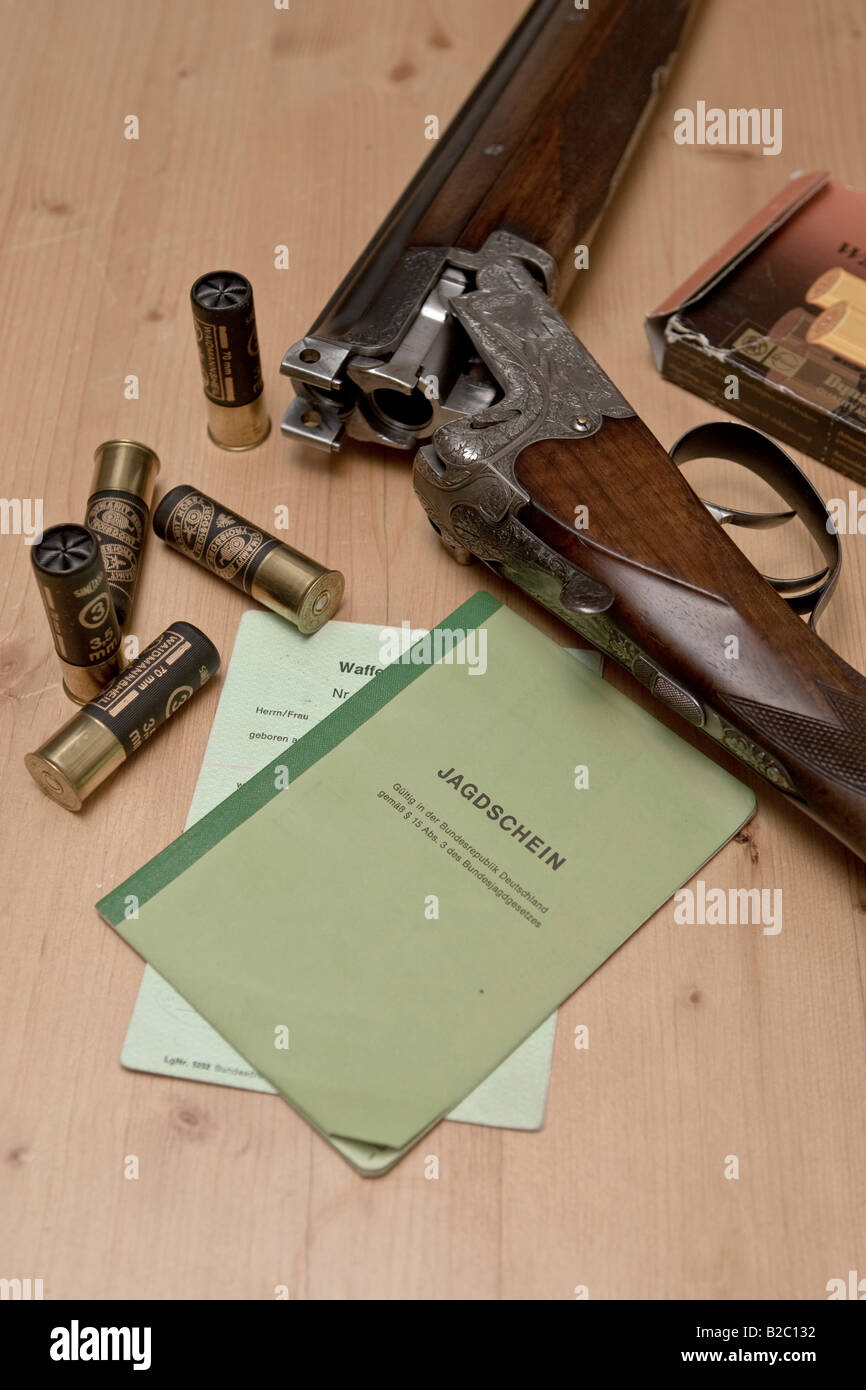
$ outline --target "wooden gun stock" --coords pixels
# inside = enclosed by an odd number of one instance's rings
[[[474,500],[451,495],[451,535],[439,525],[446,543],[473,551],[630,671],[662,703],[705,732],[792,800],[857,854],[866,860],[866,680],[827,646],[770,586],[712,517],[658,441],[638,418],[606,419],[597,433],[583,440],[549,439],[531,444],[516,457],[515,478],[529,500],[496,522]],[[576,507],[586,527],[575,530]]]
[[[667,454],[640,420],[610,420],[594,438],[577,443],[550,440],[530,447],[519,458],[516,473],[532,499],[520,519],[548,545],[610,588],[614,601],[605,614],[572,624],[624,665],[665,704],[705,731],[814,817],[861,858],[866,858],[866,680],[829,648],[768,584],[704,508]],[[573,530],[574,504],[578,497],[588,506],[589,524],[585,533]]]

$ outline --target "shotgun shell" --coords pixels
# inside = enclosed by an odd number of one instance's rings
[[[784,351],[773,350],[765,360],[768,368],[767,379],[775,384],[787,385],[808,400],[825,409],[844,411],[849,410],[849,400],[860,388],[862,373],[852,366],[830,358],[818,345],[807,342],[807,333],[819,316],[798,307],[784,314],[770,329],[767,336]]]
[[[838,301],[822,312],[807,332],[807,342],[818,345],[860,367],[866,367],[866,316],[847,302]]]
[[[114,772],[219,669],[220,657],[215,647],[199,629],[185,622],[176,622],[164,631],[96,700],[91,701],[35,752],[25,756],[25,765],[43,792],[68,810],[80,811],[85,799]]]
[[[816,320],[818,315],[802,308],[797,307],[788,311],[777,320],[769,330],[767,336],[775,341],[781,341],[787,339],[796,339],[804,343],[809,329]]]
[[[326,568],[276,539],[261,528],[238,516],[190,485],[181,485],[168,492],[160,501],[153,515],[153,529],[168,545],[294,624],[305,636],[314,633],[332,617],[340,605],[345,585],[343,573]]]
[[[94,473],[85,521],[98,537],[112,598],[121,629],[126,627],[132,607],[155,482],[160,466],[158,457],[148,446],[129,440],[111,440],[100,445],[94,453]]]
[[[840,301],[847,302],[860,311],[866,313],[866,280],[839,267],[833,267],[822,274],[806,291],[805,298],[808,303],[828,308]]]
[[[192,287],[190,295],[207,408],[209,438],[220,447],[232,451],[252,449],[266,438],[270,429],[270,421],[265,408],[261,367],[251,283],[243,276],[232,271],[218,271],[200,277]]]
[[[63,674],[63,687],[69,698],[82,705],[96,696],[117,676],[121,667],[121,635],[96,534],[88,527],[74,523],[51,526],[31,551],[32,563]]]

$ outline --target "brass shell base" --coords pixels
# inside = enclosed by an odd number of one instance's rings
[[[91,667],[80,667],[60,659],[63,689],[68,698],[77,704],[84,705],[99,697],[105,689],[120,673],[123,665],[121,651],[105,662]]]
[[[122,744],[99,722],[83,711],[75,716],[35,752],[25,755],[25,765],[43,793],[70,811],[80,811],[86,798],[126,760]]]
[[[224,450],[231,452],[244,452],[255,448],[268,437],[271,427],[271,421],[264,404],[264,392],[247,405],[232,407],[222,406],[206,398],[208,422],[207,433],[212,443]]]
[[[303,597],[297,619],[297,625],[300,632],[305,635],[311,635],[325,625],[339,608],[344,593],[345,583],[344,576],[339,571],[329,570],[317,578],[309,588]]]
[[[140,497],[148,508],[151,504],[155,481],[160,469],[160,459],[150,447],[129,439],[114,439],[103,442],[94,452],[94,470],[90,494],[110,490],[124,491]]]
[[[344,595],[345,581],[342,572],[327,569],[286,545],[280,544],[268,554],[257,570],[249,592],[255,600],[295,625],[303,635],[311,635],[325,625],[338,609]]]

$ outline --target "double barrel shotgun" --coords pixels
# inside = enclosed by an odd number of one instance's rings
[[[556,310],[577,274],[575,250],[588,243],[682,36],[689,0],[536,0],[306,335],[288,350],[281,365],[297,392],[281,424],[285,435],[334,451],[351,438],[413,453],[415,489],[444,545],[461,562],[477,556],[622,665],[659,701],[721,745],[866,859],[866,681],[815,634],[814,621],[836,578],[839,545],[820,498],[794,464],[765,435],[729,421],[697,428],[669,456]],[[766,581],[718,524],[766,525],[797,513],[809,524],[827,565],[808,581]],[[763,518],[703,503],[678,470],[687,459],[704,455],[733,458],[768,480],[794,510]]]

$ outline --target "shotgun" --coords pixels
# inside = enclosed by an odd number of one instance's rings
[[[457,560],[481,559],[626,668],[659,702],[713,739],[866,859],[866,682],[816,635],[813,624],[838,570],[838,542],[816,492],[776,445],[748,427],[727,422],[701,427],[669,456],[557,311],[682,37],[688,0],[595,0],[583,9],[570,0],[536,0],[305,337],[288,350],[281,365],[297,392],[281,425],[285,435],[334,451],[350,438],[413,453],[415,490],[443,544]],[[681,475],[678,464],[701,453],[739,459],[773,483],[795,510],[805,512],[827,561],[806,595],[790,593],[791,581],[766,581],[717,523],[774,524],[792,511],[762,519],[704,504]]]

